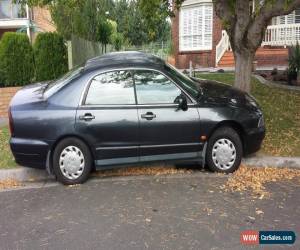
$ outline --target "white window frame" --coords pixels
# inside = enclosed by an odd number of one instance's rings
[[[180,9],[179,18],[179,52],[192,51],[203,51],[212,50],[213,44],[213,4],[209,2],[202,3],[195,5],[188,6],[184,6]],[[195,11],[197,13],[202,12],[202,16],[197,17],[201,19],[201,24],[195,30],[195,18],[190,15],[195,15]],[[192,17],[188,20],[189,24],[188,31],[188,35],[184,34],[184,21],[185,15]],[[205,18],[210,17],[210,31],[205,33],[206,26]],[[210,15],[205,15],[205,7],[211,8],[211,12]],[[188,45],[184,44],[184,38],[189,36],[190,40]],[[204,37],[208,35],[210,36],[208,44],[204,43],[208,41]],[[197,44],[197,39],[201,39],[201,45]],[[201,30],[199,29],[201,26]],[[195,37],[198,36],[198,38]]]

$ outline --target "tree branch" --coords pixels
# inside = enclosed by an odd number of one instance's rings
[[[300,0],[276,0],[278,1],[268,0],[263,4],[255,17],[253,22],[248,31],[247,38],[249,45],[250,49],[256,50],[260,46],[263,39],[265,33],[266,27],[274,17],[282,15],[286,15],[290,13],[297,8],[300,7]]]

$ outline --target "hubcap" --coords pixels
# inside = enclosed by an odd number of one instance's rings
[[[60,156],[59,163],[62,174],[67,178],[71,180],[73,180],[79,178],[82,174],[84,170],[85,165],[85,161],[84,156],[80,149],[78,147],[74,146],[67,146],[62,152]]]
[[[222,170],[227,170],[231,168],[233,166],[236,159],[236,149],[233,143],[228,139],[218,139],[220,140],[216,141],[213,147],[212,154],[212,158],[215,165],[217,167]]]

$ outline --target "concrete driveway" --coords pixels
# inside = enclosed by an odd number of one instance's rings
[[[230,193],[222,193],[218,187],[227,181],[227,176],[220,176],[209,173],[194,174],[173,176],[123,177],[100,179],[93,179],[83,185],[70,187],[66,187],[56,183],[16,190],[0,192],[0,249],[137,249],[241,249],[240,234],[241,230],[294,230],[299,236],[300,228],[300,196],[298,180],[282,183],[274,183],[267,187],[272,193],[271,199],[255,200],[248,194]],[[295,244],[288,249],[300,249],[299,239]],[[288,246],[276,246],[275,249],[287,249]],[[260,215],[255,211],[263,211]]]

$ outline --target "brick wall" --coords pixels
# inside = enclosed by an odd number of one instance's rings
[[[41,8],[42,7],[33,7],[31,10],[31,14],[32,20],[37,28],[37,32],[32,32],[31,35],[33,42],[39,32],[52,32],[56,31],[56,28],[51,18],[51,15],[49,10],[45,7]]]
[[[41,30],[38,31],[48,32],[52,32],[56,31],[56,28],[51,18],[51,15],[49,10],[45,7],[41,8],[42,7],[33,7],[31,11],[32,11],[32,18],[37,27]]]
[[[12,98],[15,94],[20,88],[21,87],[8,87],[6,88],[0,88],[0,117],[7,117],[7,113],[9,105],[10,102]]]
[[[200,51],[180,52],[179,49],[179,11],[175,11],[175,16],[172,20],[172,37],[176,67],[181,69],[185,69],[189,68],[189,62],[192,61],[194,68],[201,67],[215,67],[216,46],[219,42],[221,38],[222,32],[222,25],[220,20],[214,13],[213,20],[213,27],[212,50],[204,51]]]

